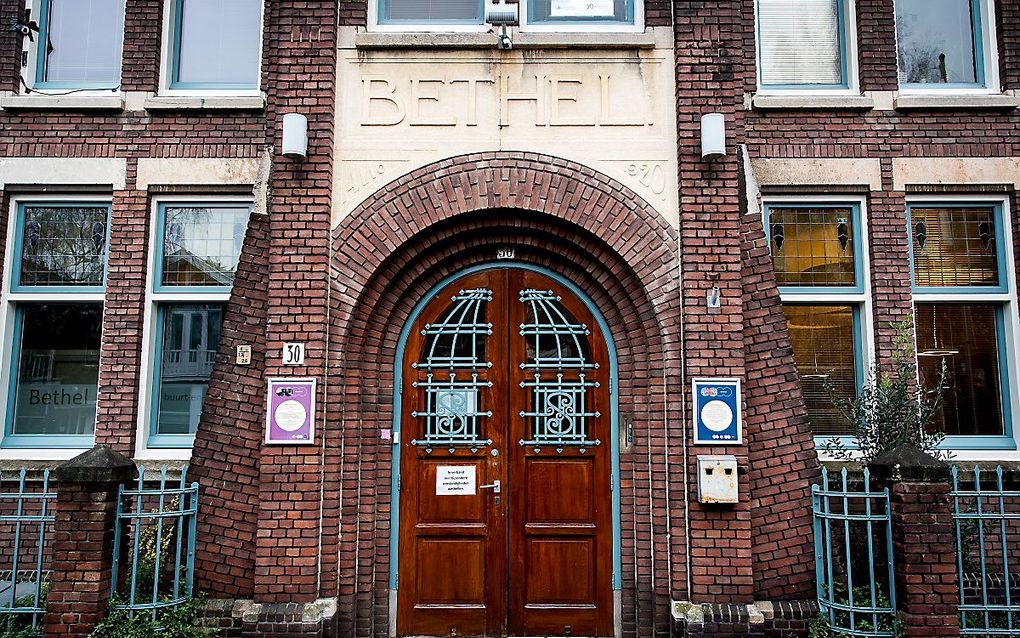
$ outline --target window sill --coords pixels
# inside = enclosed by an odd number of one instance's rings
[[[759,94],[753,96],[751,102],[752,107],[757,110],[870,110],[875,108],[875,102],[871,97],[857,94],[840,94],[814,95],[801,93],[795,94]]]
[[[894,107],[898,110],[928,110],[957,109],[1011,110],[1020,107],[1020,97],[1007,94],[964,94],[942,95],[933,93],[921,94],[908,94],[900,93],[895,100]]]
[[[261,110],[265,108],[266,100],[265,95],[241,96],[201,96],[155,96],[147,98],[143,103],[143,109],[151,111],[207,110]]]
[[[654,48],[656,43],[655,32],[518,32],[513,35],[514,49],[580,48],[593,49]],[[355,38],[355,47],[361,49],[426,48],[453,48],[496,49],[496,35],[486,32],[441,33],[401,32],[359,32]]]
[[[32,94],[9,94],[0,96],[0,108],[10,111],[27,110],[94,110],[115,111],[124,110],[124,99],[122,95],[67,95],[59,96],[34,93]]]

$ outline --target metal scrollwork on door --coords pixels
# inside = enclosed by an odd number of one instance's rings
[[[425,337],[421,361],[411,364],[414,369],[424,369],[427,373],[425,381],[414,381],[412,387],[424,390],[424,410],[411,412],[413,418],[424,418],[424,438],[411,440],[413,445],[426,447],[429,452],[434,447],[447,447],[452,451],[458,446],[475,448],[490,445],[492,440],[482,438],[481,418],[492,416],[492,411],[482,411],[482,391],[492,387],[492,381],[479,379],[479,370],[491,368],[492,364],[487,358],[487,339],[492,333],[492,324],[486,321],[486,304],[492,300],[493,291],[483,288],[461,291],[451,298],[452,305],[434,322],[425,325],[420,333]]]
[[[518,441],[520,445],[539,448],[549,446],[561,451],[566,446],[585,448],[600,445],[601,441],[590,436],[591,421],[601,416],[599,412],[590,410],[588,406],[589,389],[598,388],[599,382],[587,379],[587,372],[598,369],[598,363],[592,361],[588,337],[591,333],[587,325],[575,322],[554,292],[529,289],[520,292],[520,301],[527,305],[526,322],[520,325],[520,335],[526,339],[526,360],[519,365],[523,370],[533,370],[533,378],[521,382],[521,388],[531,388],[531,411],[521,411],[520,416],[531,420],[530,439]]]

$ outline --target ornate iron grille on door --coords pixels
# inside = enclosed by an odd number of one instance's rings
[[[533,379],[521,381],[521,388],[531,388],[531,411],[521,411],[520,416],[531,420],[530,439],[518,441],[521,446],[535,447],[538,452],[542,446],[551,446],[561,453],[565,446],[579,447],[582,454],[587,447],[600,446],[601,440],[589,437],[590,420],[601,416],[599,411],[588,411],[589,389],[600,387],[598,382],[586,379],[586,371],[598,369],[598,363],[593,362],[587,337],[591,334],[587,325],[576,323],[563,306],[559,297],[552,291],[528,289],[520,292],[520,302],[527,304],[526,323],[520,324],[520,335],[526,339],[526,360],[519,365],[523,370],[534,370]]]
[[[424,390],[424,411],[413,411],[412,418],[425,418],[423,439],[413,439],[412,445],[425,447],[428,454],[436,447],[447,447],[452,454],[458,446],[476,449],[491,444],[491,439],[482,439],[481,417],[492,417],[492,411],[482,411],[482,389],[492,388],[492,381],[479,379],[479,370],[492,368],[492,362],[487,360],[487,339],[492,333],[492,323],[486,321],[486,304],[492,300],[492,290],[481,288],[461,291],[451,298],[452,305],[434,322],[426,324],[420,332],[425,337],[422,360],[411,365],[416,369],[424,369],[427,373],[426,380],[413,382],[412,387]]]

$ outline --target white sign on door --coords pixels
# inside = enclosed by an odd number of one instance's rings
[[[476,495],[476,466],[461,465],[459,466],[438,466],[436,478],[436,495]]]

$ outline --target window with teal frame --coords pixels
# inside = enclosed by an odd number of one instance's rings
[[[35,76],[32,89],[68,89],[117,90],[120,86],[124,25],[124,0],[41,0],[38,11],[40,28],[36,44]]]
[[[536,25],[599,24],[607,25],[612,24],[633,25],[635,21],[635,0],[532,0],[527,3],[528,23]]]
[[[860,390],[865,378],[864,342],[865,272],[867,265],[863,250],[860,204],[793,200],[788,202],[768,202],[764,208],[766,234],[781,295],[795,362],[812,430],[821,443],[839,437],[845,446],[852,446],[851,426],[831,402],[830,392],[850,399]]]
[[[849,40],[847,34],[849,28],[847,0],[757,0],[757,38],[759,85],[766,90],[833,90],[848,89],[851,85]]]
[[[948,373],[948,389],[934,426],[947,434],[945,446],[952,449],[1014,449],[1015,445],[1012,425],[1011,358],[1013,354],[1008,346],[1013,299],[1006,255],[1010,235],[1005,226],[1002,202],[916,201],[908,204],[908,228],[919,376],[921,383],[927,386],[934,385],[943,363]]]
[[[377,0],[378,14],[377,22],[381,25],[483,25],[484,0]]]
[[[262,33],[262,0],[171,0],[171,31],[170,62],[168,88],[172,90],[227,91],[255,91],[259,88]]]
[[[986,69],[985,32],[986,22],[990,19],[991,7],[986,4],[986,0],[896,0],[896,15],[899,79],[901,87],[908,89],[931,90],[945,90],[983,88],[987,86]]]
[[[219,347],[223,316],[235,274],[250,213],[250,204],[246,202],[196,202],[161,202],[157,207],[157,227],[153,274],[154,323],[148,427],[148,446],[155,448],[186,448],[191,446],[201,416],[202,406]]]
[[[61,201],[18,202],[12,222],[13,242],[8,266],[10,289],[6,314],[11,318],[9,355],[5,362],[7,381],[3,447],[30,448],[87,448],[93,445],[109,230],[110,207],[108,203]]]

